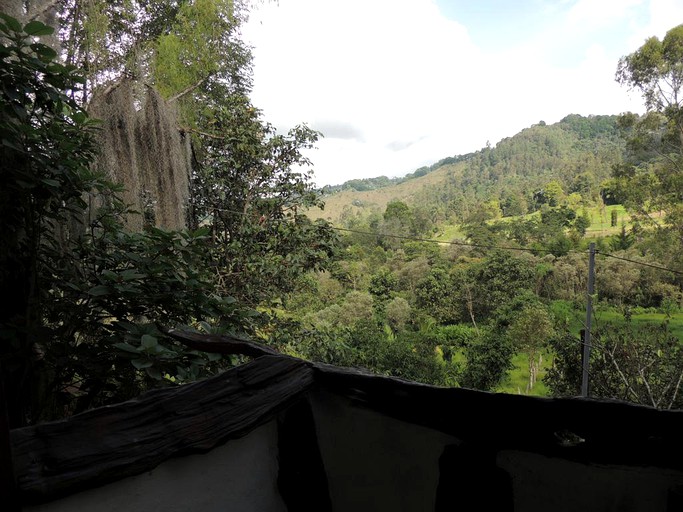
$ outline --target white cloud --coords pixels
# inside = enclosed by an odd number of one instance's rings
[[[465,26],[443,17],[433,0],[280,0],[278,6],[267,2],[254,15],[244,34],[255,46],[255,86],[252,98],[271,123],[284,130],[303,121],[328,135],[309,156],[314,161],[318,184],[340,183],[350,178],[403,174],[447,156],[478,150],[489,140],[492,144],[540,120],[554,123],[569,113],[596,114],[638,110],[639,103],[613,81],[617,58],[608,54],[597,38],[608,26],[640,23],[634,13],[641,0],[578,1],[554,13],[565,12],[564,17],[550,19],[545,27],[529,27],[529,35],[524,43],[511,48],[505,45],[505,26],[501,26],[500,49],[486,53],[474,45]],[[652,23],[645,27],[651,29],[660,12],[669,9],[671,0],[651,0]]]
[[[650,0],[649,5],[649,21],[634,27],[633,35],[629,38],[628,42],[629,48],[625,49],[624,54],[631,53],[639,48],[647,38],[655,36],[661,39],[665,36],[667,31],[672,28],[683,22],[683,3],[679,0]]]
[[[632,14],[633,8],[643,4],[645,0],[578,0],[570,9],[567,15],[567,21],[570,26],[583,30],[588,28],[595,29],[612,24]]]

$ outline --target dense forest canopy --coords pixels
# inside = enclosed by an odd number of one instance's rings
[[[165,336],[159,327],[183,326],[239,336],[268,336],[281,322],[270,310],[307,272],[328,266],[337,236],[325,221],[311,221],[302,210],[321,203],[300,150],[310,146],[319,134],[302,125],[285,134],[276,133],[249,101],[251,55],[238,33],[246,15],[246,4],[224,0],[201,0],[173,3],[150,1],[75,1],[30,3],[1,18],[2,60],[3,157],[13,164],[3,168],[2,187],[3,248],[1,254],[2,290],[14,290],[13,306],[2,311],[2,363],[11,424],[18,425],[56,417],[134,396],[147,387],[185,382],[216,371],[236,361],[191,350]],[[56,30],[35,19],[46,17],[56,23]]]
[[[209,375],[241,361],[241,356],[221,356],[196,350],[168,336],[167,327],[200,330],[239,339],[249,336],[289,354],[439,385],[557,395],[576,393],[582,307],[586,299],[587,245],[591,239],[598,244],[597,309],[607,318],[594,331],[596,377],[591,393],[661,407],[680,407],[683,372],[681,345],[682,264],[680,67],[683,44],[682,27],[673,28],[662,41],[654,38],[618,64],[618,80],[643,92],[649,109],[645,116],[569,116],[551,126],[541,122],[495,145],[467,155],[450,157],[401,179],[358,180],[326,194],[315,189],[303,150],[312,147],[319,134],[303,125],[279,134],[250,102],[251,54],[239,36],[249,5],[237,1],[67,0],[59,2],[29,2],[0,19],[3,158],[0,210],[3,219],[0,270],[3,291],[12,290],[13,303],[0,314],[0,361],[10,422],[14,426],[67,416],[88,408],[127,399],[151,387],[175,385]],[[645,315],[660,321],[656,330],[641,325]],[[319,212],[326,198],[334,226]],[[338,196],[350,202],[334,207]]]

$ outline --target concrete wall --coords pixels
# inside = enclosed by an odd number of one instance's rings
[[[538,512],[551,510],[555,512],[592,511],[610,512],[627,511],[631,512],[640,511],[644,512],[673,510],[667,508],[668,491],[683,482],[683,473],[656,468],[638,468],[608,465],[602,466],[580,464],[562,459],[545,457],[541,455],[516,451],[502,451],[497,458],[498,465],[512,476],[515,510]]]
[[[274,421],[256,429],[244,438],[232,440],[206,454],[189,456],[167,461],[150,472],[38,506],[23,508],[27,512],[67,512],[80,511],[103,512],[186,512],[191,511],[214,512],[222,511],[249,512],[278,512],[286,510],[277,489],[277,427]]]
[[[491,451],[490,447],[473,444],[435,430],[388,417],[328,391],[316,391],[310,395],[318,445],[324,469],[312,467],[309,459],[302,459],[306,469],[315,476],[324,471],[333,512],[393,511],[508,510],[531,512],[551,510],[592,512],[615,511],[644,512],[679,510],[669,500],[669,491],[683,484],[683,472],[656,468],[587,464],[516,450]],[[78,510],[98,512],[142,511],[155,510],[166,512],[197,511],[278,512],[288,510],[278,491],[278,426],[274,420],[242,438],[230,441],[206,454],[173,459],[162,464],[150,472],[42,505],[24,508],[30,512],[64,512]],[[309,478],[296,490],[298,503],[310,503]],[[302,449],[299,442],[290,440],[295,452]]]
[[[612,511],[647,512],[676,510],[668,500],[668,492],[683,483],[683,472],[656,468],[609,465],[591,465],[520,451],[487,452],[437,431],[396,420],[359,406],[347,399],[321,391],[312,400],[321,453],[327,476],[334,512],[382,511],[424,511],[439,510],[513,510],[518,512],[565,511],[599,512]]]
[[[312,399],[320,449],[327,476],[333,509],[338,512],[389,511],[434,511],[437,487],[439,482],[439,458],[443,453],[445,445],[457,444],[459,440],[439,432],[387,417],[373,411],[355,406],[349,401],[329,393],[321,392]]]

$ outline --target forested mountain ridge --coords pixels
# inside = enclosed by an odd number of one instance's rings
[[[495,147],[486,147],[473,153],[443,159],[430,168],[422,168],[403,178],[373,178],[365,180],[353,180],[327,190],[325,211],[312,210],[312,216],[325,218],[336,223],[342,223],[353,217],[383,212],[389,202],[398,200],[427,210],[433,222],[452,221],[458,223],[473,215],[482,204],[493,202],[504,216],[524,214],[536,210],[539,204],[548,201],[548,193],[576,194],[573,199],[577,203],[594,203],[602,193],[610,193],[607,187],[612,167],[621,161],[625,146],[617,125],[618,116],[582,116],[573,114],[550,126],[542,121],[498,142]]]

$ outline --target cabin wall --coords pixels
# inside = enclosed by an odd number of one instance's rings
[[[171,390],[157,390],[137,400],[79,415],[67,421],[16,430],[13,435],[18,481],[26,503],[24,511],[55,512],[82,510],[98,512],[162,510],[166,512],[232,510],[237,512],[315,510],[320,512],[493,510],[500,511],[612,511],[647,512],[683,510],[683,470],[680,461],[682,414],[622,404],[582,400],[548,400],[431,387],[320,366],[315,381],[309,364],[287,357],[265,356],[213,378]],[[65,493],[74,494],[40,505],[27,505]],[[121,478],[151,466],[155,469],[133,477]],[[117,478],[123,479],[93,489],[93,484]],[[231,439],[203,454],[196,454],[225,440]],[[147,447],[164,455],[156,459]]]
[[[229,510],[245,512],[258,512],[267,511],[278,512],[287,510],[279,494],[277,487],[278,464],[277,459],[277,426],[274,420],[254,430],[245,437],[229,441],[223,445],[205,454],[192,455],[167,461],[146,473],[40,505],[23,507],[24,512],[70,512],[79,510],[93,512],[146,512],[150,511],[179,512],[195,511],[216,512]]]
[[[683,483],[683,473],[675,471],[653,468],[629,467],[613,465],[587,465],[520,451],[502,451],[497,456],[498,465],[512,476],[515,509],[531,512],[552,510],[556,512],[591,511],[657,511],[680,510],[667,502],[669,490]]]
[[[517,512],[564,511],[600,512],[611,511],[647,512],[677,510],[669,499],[669,492],[683,483],[683,472],[651,467],[585,464],[518,450],[490,451],[488,446],[477,446],[432,429],[404,422],[363,407],[360,403],[323,391],[314,395],[312,399],[319,444],[334,512],[457,510],[513,510]],[[511,417],[500,421],[514,421]]]
[[[350,400],[322,391],[312,396],[312,405],[315,418],[319,447],[326,473],[333,510],[354,512],[373,511],[434,511],[439,477],[439,459],[446,445],[458,443],[457,439],[437,431],[401,421],[355,405]]]

